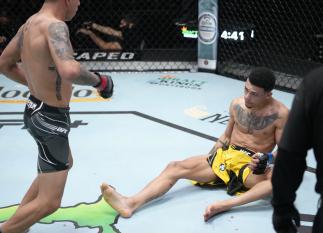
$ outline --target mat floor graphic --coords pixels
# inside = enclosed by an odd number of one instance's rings
[[[115,77],[116,91],[115,96],[109,101],[80,101],[71,103],[71,118],[73,125],[70,135],[70,142],[74,159],[74,165],[69,175],[61,207],[58,211],[40,221],[30,229],[30,233],[50,232],[103,233],[194,233],[199,232],[258,233],[260,224],[264,233],[274,233],[271,223],[272,211],[269,198],[235,208],[216,216],[206,223],[203,220],[203,214],[207,205],[215,201],[229,198],[224,188],[212,189],[204,189],[191,185],[190,181],[180,180],[166,195],[149,203],[139,210],[129,219],[120,218],[115,211],[101,199],[99,186],[103,182],[108,182],[124,195],[131,195],[138,191],[160,172],[171,161],[184,159],[193,155],[208,153],[217,138],[225,129],[226,112],[231,99],[242,93],[244,83],[215,75],[195,74],[170,74],[180,80],[199,80],[203,83],[203,91],[189,88],[179,88],[175,86],[152,85],[148,82],[162,78],[165,74],[121,74]],[[31,182],[36,175],[37,146],[23,126],[22,113],[24,106],[22,97],[8,98],[8,91],[5,99],[0,95],[0,100],[18,100],[22,102],[0,103],[1,166],[0,223],[9,218],[14,212]],[[305,173],[304,180],[298,192],[296,204],[301,213],[302,225],[300,232],[305,233],[310,232],[318,198],[314,192],[315,176],[315,163],[312,154],[308,159],[308,164],[311,168]],[[27,90],[3,78],[0,83],[7,91],[20,89],[22,94]],[[290,107],[293,95],[277,91],[274,95]],[[224,91],[229,85],[230,93]]]

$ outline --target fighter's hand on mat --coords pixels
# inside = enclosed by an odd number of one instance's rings
[[[114,85],[113,82],[112,78],[108,75],[102,75],[98,73],[94,73],[100,78],[100,82],[96,85],[94,86],[98,91],[101,97],[106,98],[110,98],[113,94]]]
[[[274,228],[277,233],[297,233],[297,229],[300,225],[300,216],[298,210],[293,206],[295,205],[292,205],[288,207],[280,207],[274,206],[273,216],[272,219]]]

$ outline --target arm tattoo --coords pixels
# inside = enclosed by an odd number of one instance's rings
[[[28,20],[18,31],[17,35],[18,39],[18,48],[21,50],[23,47],[24,33],[28,31],[29,30],[29,26],[30,22]]]
[[[58,72],[56,71],[57,76],[56,77],[56,96],[57,100],[61,101],[62,99],[61,90],[62,80]]]
[[[61,22],[54,22],[56,23],[51,23],[48,28],[49,32],[49,39],[55,50],[56,55],[60,58],[64,60],[72,60],[74,59],[73,55],[73,51],[69,37],[69,32],[67,27],[65,23]]]
[[[275,113],[267,116],[261,117],[256,116],[254,113],[249,113],[244,110],[240,105],[235,105],[234,108],[237,114],[237,119],[239,123],[248,129],[248,133],[252,134],[254,130],[261,130],[272,124],[277,118],[278,120],[278,113]]]
[[[61,101],[62,99],[61,90],[62,80],[58,72],[55,67],[49,67],[48,69],[52,71],[55,71],[56,73],[56,96],[57,100]]]
[[[97,85],[99,81],[99,77],[97,77],[90,72],[88,70],[81,66],[80,71],[80,75],[77,79],[73,80],[74,85],[75,84],[82,85],[88,85],[93,86]],[[54,71],[55,71],[57,75],[56,80],[56,95],[58,100],[61,100],[61,84],[62,80],[56,68],[57,67],[48,67],[49,70]]]
[[[24,34],[23,28],[20,30],[19,30],[17,34],[18,38],[18,46],[20,50],[23,48],[23,44]]]
[[[225,150],[227,150],[228,149],[230,144],[229,145],[230,141],[229,140],[225,140],[223,141],[219,139],[217,141],[222,144],[222,148]]]
[[[98,84],[99,82],[99,77],[98,77],[95,75],[94,75],[85,68],[82,65],[80,68],[80,76],[76,79],[73,80],[74,85],[75,84],[82,85],[89,85],[94,86]]]
[[[65,23],[61,22],[50,23],[48,30],[49,28],[49,39],[55,50],[56,55],[60,58],[64,60],[74,60],[73,53],[73,51],[69,37],[69,32],[67,27]],[[90,72],[81,66],[80,72],[80,76],[76,79],[73,80],[73,83],[81,85],[89,85],[93,86],[99,83],[99,78],[94,77],[94,75]],[[60,87],[61,83],[61,78],[58,73],[57,77],[57,87]],[[56,90],[60,90],[60,88]]]

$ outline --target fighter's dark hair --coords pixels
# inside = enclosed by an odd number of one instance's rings
[[[253,85],[263,88],[266,92],[268,92],[274,89],[276,78],[273,72],[269,69],[265,67],[258,67],[254,69],[253,69],[250,74],[248,78],[249,82]]]

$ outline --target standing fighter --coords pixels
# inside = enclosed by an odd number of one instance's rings
[[[76,13],[80,4],[80,0],[45,0],[39,12],[31,16],[20,28],[15,36],[4,50],[0,58],[0,72],[15,81],[28,86],[31,94],[25,107],[24,120],[26,127],[37,143],[39,152],[38,157],[38,174],[20,204],[17,210],[11,218],[0,226],[0,233],[23,233],[32,225],[44,217],[52,213],[60,207],[62,197],[69,169],[72,165],[72,157],[69,145],[68,136],[70,129],[69,106],[72,90],[72,84],[95,86],[103,98],[111,97],[113,92],[113,83],[110,77],[92,73],[80,65],[73,57],[73,51],[69,37],[69,30],[64,21],[70,21]],[[21,64],[17,63],[21,60]]]

